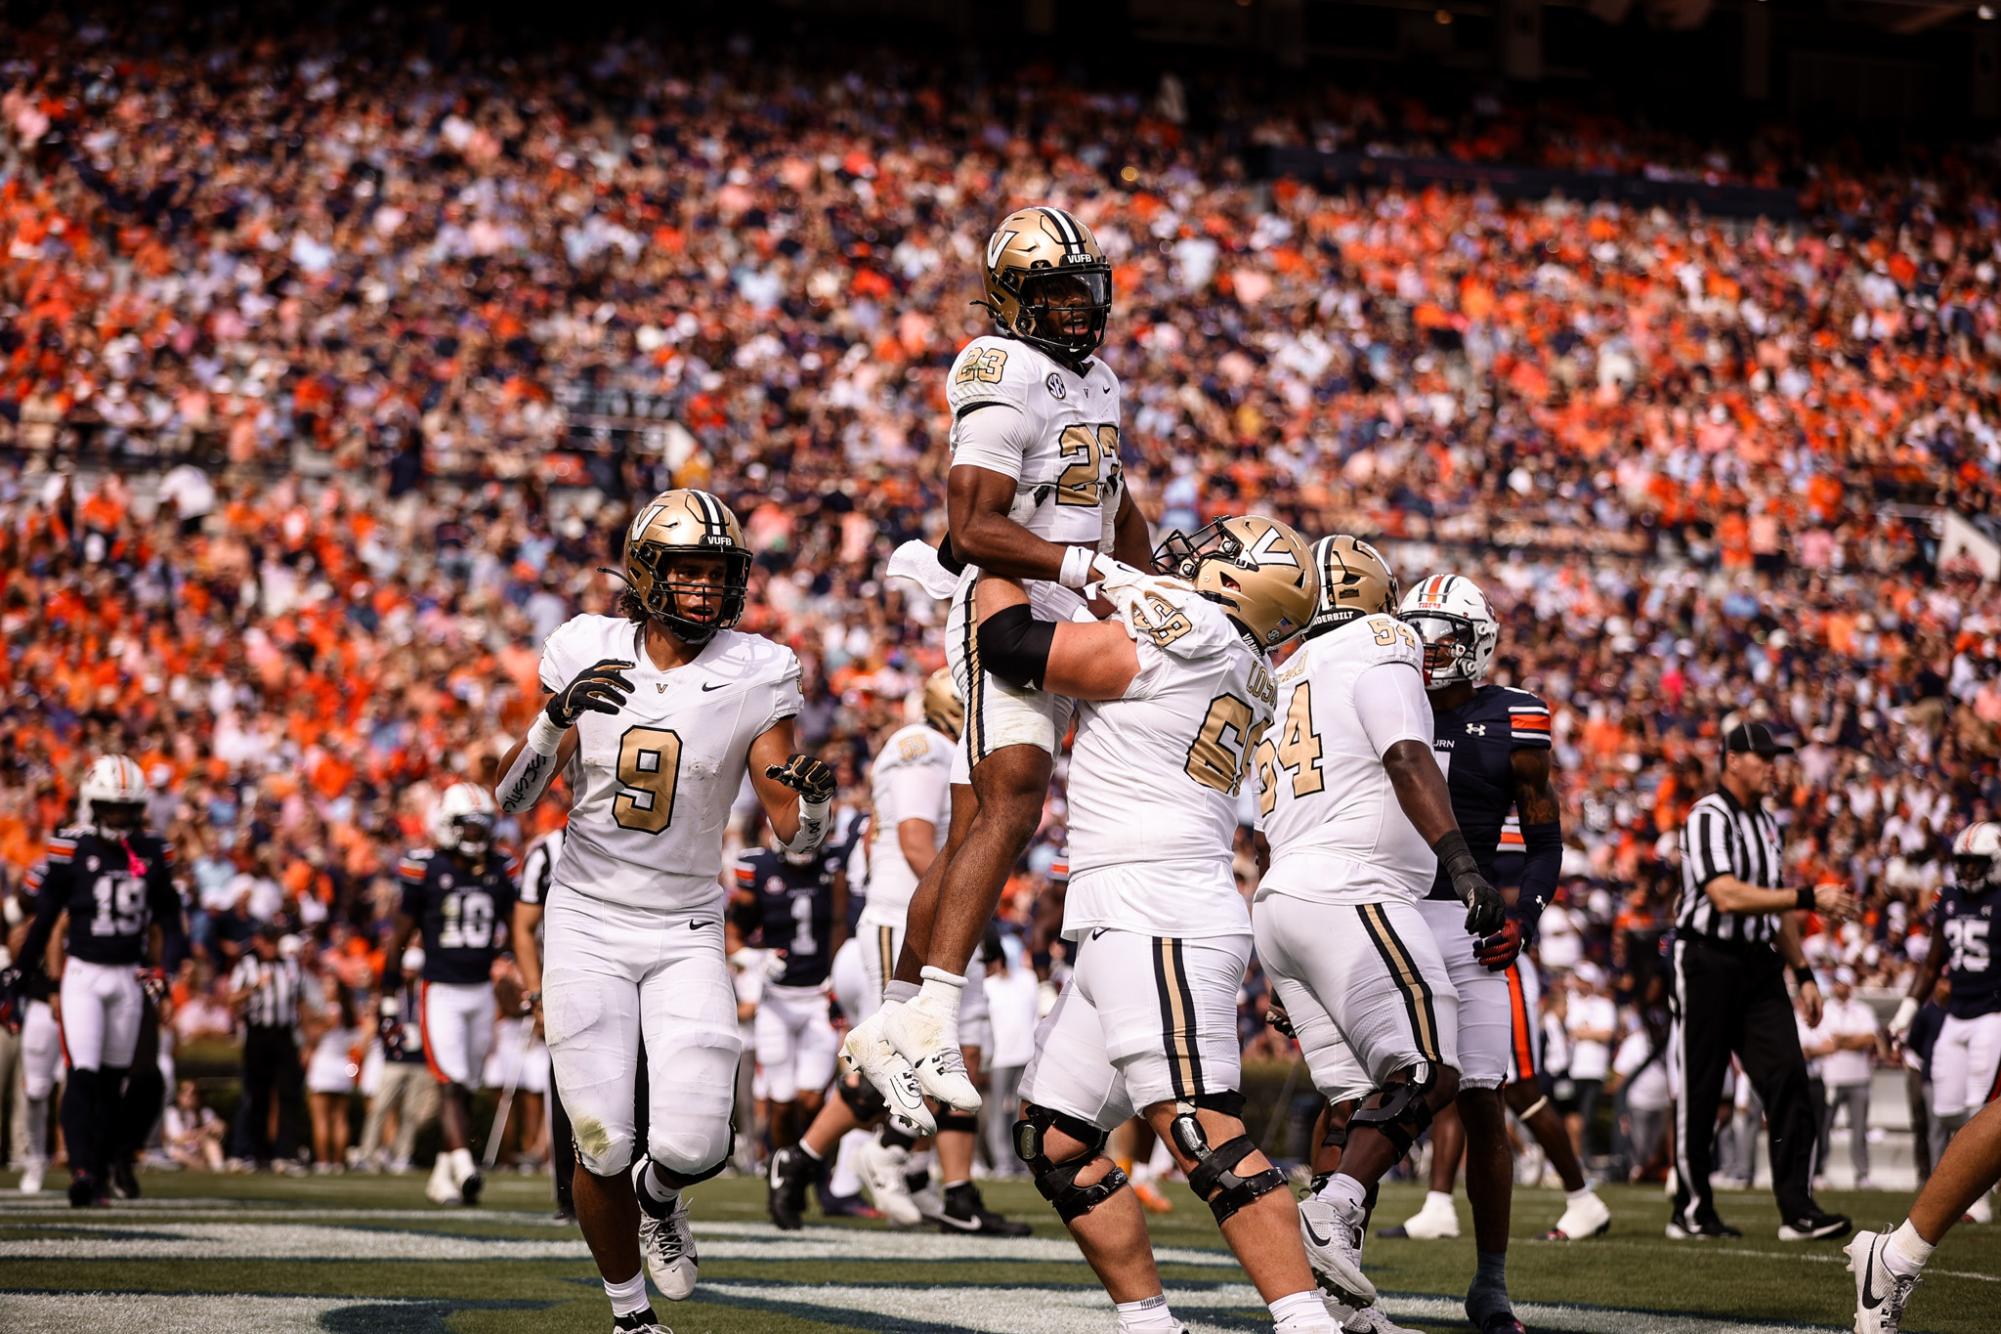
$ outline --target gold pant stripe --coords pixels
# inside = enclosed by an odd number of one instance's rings
[[[965,726],[967,730],[970,762],[976,764],[986,757],[984,719],[984,680],[978,652],[976,605],[977,578],[968,584],[966,591],[965,622],[962,649],[968,673]]]
[[[1438,1023],[1432,994],[1414,960],[1397,935],[1379,905],[1369,904],[1359,907],[1358,912],[1372,942],[1399,988],[1412,1028],[1413,1037],[1421,1055],[1434,1064],[1442,1063],[1438,1038]]]
[[[1194,998],[1187,979],[1181,942],[1175,939],[1157,938],[1154,961],[1164,1041],[1172,1091],[1178,1100],[1191,1099],[1203,1090]]]
[[[892,927],[879,924],[876,929],[877,939],[877,948],[880,964],[880,974],[884,991],[893,979],[896,962],[893,950],[894,934]]]

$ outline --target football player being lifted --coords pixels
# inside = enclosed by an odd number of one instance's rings
[[[173,858],[167,843],[144,828],[149,791],[139,766],[124,755],[105,755],[92,764],[79,787],[77,822],[51,837],[44,860],[30,875],[36,907],[13,966],[0,973],[0,1010],[12,1017],[38,989],[29,976],[40,971],[59,920],[67,915],[63,974],[59,985],[62,1042],[69,1066],[60,1119],[72,1169],[70,1203],[81,1208],[106,1201],[115,1185],[127,1197],[138,1194],[125,1145],[123,1094],[139,1042],[148,989],[157,996],[187,953],[182,901],[173,881]],[[151,940],[155,925],[161,933],[157,952]]]
[[[1284,1178],[1245,1132],[1235,1004],[1253,945],[1248,910],[1234,880],[1232,850],[1245,762],[1271,721],[1275,687],[1268,652],[1304,629],[1316,605],[1319,584],[1304,541],[1282,523],[1251,516],[1221,519],[1189,538],[1176,532],[1163,544],[1155,565],[1171,578],[1115,568],[1101,586],[1116,615],[1102,622],[1057,622],[1033,615],[1027,594],[1011,581],[983,580],[979,596],[983,614],[1023,623],[1008,652],[988,658],[987,671],[1018,686],[1037,685],[1082,700],[1069,773],[1069,881],[1061,932],[1076,953],[1073,976],[1045,1023],[1023,1080],[1014,1147],[1117,1305],[1120,1331],[1177,1331],[1151,1252],[1141,1206],[1105,1150],[1109,1133],[1137,1110],[1160,1135],[1271,1311],[1275,1330],[1331,1333],[1337,1329],[1315,1284]]]
[[[1021,580],[1036,619],[1063,621],[1083,604],[1079,593],[1108,553],[1142,568],[1151,557],[1147,526],[1123,480],[1119,449],[1121,389],[1117,375],[1095,354],[1105,337],[1112,302],[1110,265],[1088,229],[1061,208],[1030,206],[1006,217],[986,245],[984,301],[997,329],[965,346],[948,374],[952,459],[947,479],[948,540],[936,554],[908,543],[889,564],[892,577],[908,573],[951,601],[945,650],[967,714],[960,756],[955,762],[951,837],[911,895],[904,944],[882,1008],[848,1035],[843,1058],[877,1085],[904,1130],[929,1133],[936,1125],[918,1090],[962,1113],[977,1112],[980,1101],[960,1054],[959,1011],[967,968],[1011,872],[1040,824],[1055,752],[1068,730],[1075,702],[1059,692],[995,677],[987,662],[1017,648],[1022,626],[1012,619],[995,626],[975,605],[982,575]]]
[[[493,965],[500,953],[517,896],[519,869],[492,847],[497,804],[484,788],[460,781],[444,790],[429,816],[431,847],[410,850],[399,864],[400,903],[377,994],[382,998],[400,997],[406,985],[401,962],[412,935],[420,933],[424,961],[418,992],[418,1022],[427,1068],[440,1085],[442,1149],[426,1189],[434,1204],[477,1204],[483,1182],[471,1153],[472,1098],[492,1043],[496,1013]]]
[[[744,612],[752,559],[734,514],[706,491],[665,491],[640,507],[625,535],[620,615],[577,615],[549,636],[539,674],[550,695],[526,737],[507,751],[495,793],[502,809],[519,814],[536,804],[556,770],[564,769],[573,804],[543,917],[541,1006],[557,1086],[571,1118],[581,1165],[573,1186],[577,1216],[611,1299],[617,1331],[661,1329],[648,1304],[641,1258],[665,1297],[684,1300],[696,1283],[697,1261],[684,1190],[718,1173],[730,1159],[732,1103],[740,1050],[735,993],[724,947],[723,845],[730,809],[747,773],[781,848],[803,854],[822,842],[836,783],[829,765],[794,750],[793,719],[802,707],[799,663],[789,648],[732,629]],[[648,1142],[635,1145],[635,1084],[643,1034],[649,1079]]]
[[[1502,927],[1502,899],[1483,876],[1454,815],[1447,785],[1433,754],[1432,714],[1423,689],[1421,644],[1415,631],[1395,618],[1396,580],[1375,549],[1351,536],[1335,536],[1313,546],[1322,598],[1301,646],[1278,674],[1277,726],[1257,749],[1259,852],[1264,868],[1253,909],[1257,950],[1319,1091],[1340,1109],[1327,1125],[1334,1143],[1317,1156],[1314,1193],[1299,1205],[1300,1224],[1316,1272],[1352,1331],[1390,1329],[1360,1268],[1361,1243],[1378,1184],[1460,1089],[1459,1003],[1437,940],[1418,907],[1442,869],[1453,889],[1462,949]]]

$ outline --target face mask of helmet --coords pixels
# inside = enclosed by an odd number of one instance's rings
[[[143,825],[145,810],[143,803],[97,801],[92,803],[92,815],[96,827],[108,834],[128,834],[138,831]]]
[[[1994,857],[1984,854],[1955,855],[1952,860],[1954,880],[1959,887],[1976,892],[1983,892],[1994,887],[1996,866]]]
[[[1019,332],[1024,339],[1079,361],[1091,355],[1104,341],[1112,302],[1110,273],[1100,270],[1080,272],[1056,272],[1034,275],[1022,281],[1019,296],[1022,310]]]
[[[485,815],[461,815],[453,819],[451,825],[457,849],[464,853],[477,855],[484,852],[490,847],[493,829],[493,822]]]
[[[1194,580],[1202,560],[1212,555],[1233,561],[1242,555],[1242,544],[1218,521],[1205,526],[1191,537],[1178,531],[1170,534],[1153,553],[1154,573],[1185,580]]]
[[[1476,649],[1477,633],[1471,622],[1458,617],[1426,613],[1403,618],[1417,633],[1424,646],[1423,667],[1427,686],[1442,685],[1453,681],[1470,679],[1470,665]]]
[[[717,630],[732,627],[741,618],[745,606],[751,561],[748,552],[696,553],[649,542],[636,545],[632,557],[652,574],[653,582],[645,604],[647,612],[664,623],[685,643],[705,643]],[[711,610],[697,611],[704,604],[711,604]]]

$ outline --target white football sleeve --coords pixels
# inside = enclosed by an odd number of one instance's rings
[[[1022,410],[1009,404],[993,403],[963,414],[955,422],[951,430],[952,466],[968,465],[1003,474],[1019,482],[1030,443],[1028,418]]]
[[[1379,757],[1400,741],[1417,740],[1430,749],[1433,739],[1433,719],[1420,672],[1401,662],[1381,662],[1358,675],[1354,687],[1354,703],[1361,726],[1375,754]]]

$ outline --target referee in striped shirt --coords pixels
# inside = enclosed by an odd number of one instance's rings
[[[232,1002],[244,1021],[242,1094],[235,1125],[235,1156],[266,1168],[293,1160],[294,1132],[303,1118],[303,1071],[296,1036],[303,979],[296,957],[280,957],[281,928],[268,921],[257,926],[251,953],[246,953],[231,976]],[[276,1137],[271,1136],[275,1102]]]
[[[1838,885],[1799,890],[1783,887],[1782,845],[1776,821],[1764,805],[1778,756],[1792,753],[1763,724],[1750,721],[1725,732],[1720,788],[1696,802],[1681,831],[1682,887],[1674,936],[1673,961],[1679,1038],[1674,1047],[1680,1091],[1676,1126],[1677,1186],[1669,1238],[1741,1236],[1717,1216],[1710,1184],[1716,1115],[1724,1078],[1734,1051],[1766,1109],[1774,1187],[1782,1219],[1781,1240],[1831,1239],[1847,1234],[1851,1220],[1822,1210],[1810,1194],[1810,1172],[1818,1123],[1783,969],[1790,965],[1808,1020],[1817,1023],[1822,1001],[1802,953],[1796,910],[1816,910],[1837,919],[1853,915],[1853,898]]]

